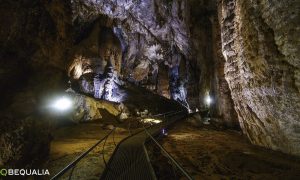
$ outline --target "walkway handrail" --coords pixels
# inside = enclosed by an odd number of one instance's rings
[[[145,131],[148,135],[155,143],[166,155],[168,159],[169,158],[176,166],[189,180],[193,180],[193,179],[184,169],[169,153],[165,150],[166,149],[162,147],[155,139],[148,131],[145,127],[144,129]]]
[[[111,133],[115,130],[115,126],[108,134],[101,139],[95,144],[86,151],[79,156],[72,162],[69,164],[63,169],[50,179],[53,180],[58,179],[60,177],[64,174],[70,169],[75,166],[78,162],[88,154],[104,140],[108,138]]]
[[[169,111],[165,113],[156,114],[154,115],[150,115],[150,117],[155,117],[164,116],[168,114],[179,113],[176,111]]]
[[[184,112],[183,110],[179,111],[169,111],[165,113],[157,114],[149,116],[150,117],[159,117],[163,116],[164,117],[171,116]]]
[[[105,136],[101,139],[95,144],[85,152],[83,153],[79,156],[72,162],[69,164],[54,176],[50,179],[53,180],[54,180],[60,177],[67,172],[67,171],[76,166],[77,163],[83,158],[91,151],[96,147],[104,140],[106,140],[115,129],[117,127],[115,127]],[[181,111],[170,111],[168,112],[159,114],[155,114],[155,115],[149,117],[154,117],[167,116],[179,113],[179,112],[183,112]],[[106,165],[105,158],[104,160],[104,161]],[[103,149],[104,151],[104,146]]]

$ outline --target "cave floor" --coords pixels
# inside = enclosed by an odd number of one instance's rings
[[[300,179],[300,158],[298,158],[274,151],[265,149],[257,146],[251,145],[249,141],[239,131],[227,130],[218,130],[215,126],[209,125],[196,125],[189,120],[178,123],[170,129],[167,136],[163,138],[161,143],[172,156],[196,179],[278,179]]]
[[[103,154],[107,163],[114,150],[116,144],[129,135],[129,132],[127,128],[125,123],[121,124],[115,121],[107,120],[102,120],[100,121],[94,121],[86,123],[69,125],[59,128],[53,132],[53,139],[51,143],[50,150],[49,159],[43,166],[49,170],[51,177],[61,170],[75,159],[80,155],[87,150],[103,137],[110,132],[109,126],[113,125],[113,126],[117,127],[114,136],[110,135],[106,143],[105,147],[103,152],[103,142],[101,143],[84,158],[77,164],[73,172],[72,179],[99,179],[105,167],[105,164],[102,156]],[[68,179],[70,172],[69,170],[61,179]],[[139,128],[132,130],[134,133]]]

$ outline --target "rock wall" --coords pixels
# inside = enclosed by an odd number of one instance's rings
[[[72,35],[71,28],[71,15],[70,2],[57,0],[49,1],[30,0],[10,1],[5,0],[0,2],[0,11],[1,9],[0,24],[1,28],[0,35],[0,91],[2,96],[0,110],[0,165],[21,166],[25,164],[37,165],[37,159],[42,160],[47,155],[49,146],[50,137],[49,118],[41,115],[40,111],[43,106],[43,102],[60,90],[64,89],[66,81],[65,69],[68,61],[68,51],[71,47],[70,35]]]
[[[224,71],[225,61],[224,57],[222,53],[222,47],[220,30],[220,26],[218,20],[218,14],[214,14],[211,18],[212,24],[213,44],[212,44],[214,64],[213,90],[213,94],[215,94],[215,105],[213,109],[213,115],[222,119],[223,120],[225,125],[232,128],[239,129],[240,125],[238,119],[237,114],[234,108],[234,104],[232,99],[231,96],[231,92],[228,85],[227,80],[226,82]]]
[[[221,26],[222,50],[226,61],[225,66],[225,76],[228,83],[238,116],[243,131],[249,138],[252,143],[284,152],[296,155],[300,155],[300,105],[299,82],[299,55],[300,57],[299,36],[300,27],[299,18],[299,10],[300,2],[291,0],[284,1],[276,0],[271,1],[263,0],[219,0],[219,19]]]
[[[220,29],[217,12],[217,3],[214,1],[205,1],[195,0],[193,1],[189,1],[190,10],[190,29],[191,37],[190,37],[192,53],[192,58],[189,62],[190,66],[189,70],[190,74],[188,90],[188,97],[190,104],[202,108],[207,108],[207,104],[205,100],[208,95],[212,98],[211,109],[211,115],[216,118],[222,119],[223,124],[228,127],[235,128],[239,128],[239,124],[237,115],[234,109],[229,87],[224,75],[224,65],[225,61],[221,49],[221,42]]]

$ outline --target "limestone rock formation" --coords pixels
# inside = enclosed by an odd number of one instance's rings
[[[106,110],[108,113],[117,118],[123,111],[125,109],[123,104],[110,102],[108,101],[102,100],[98,100],[90,97],[75,93],[70,93],[72,98],[73,98],[74,110],[71,114],[71,117],[74,122],[83,122],[87,121],[98,120],[102,118],[102,116],[100,110]]]
[[[300,56],[299,37],[300,26],[299,19],[299,1],[282,1],[278,0],[272,1],[263,1],[221,0],[219,6],[222,42],[222,50],[226,61],[224,70],[226,79],[227,80],[243,132],[247,135],[252,143],[296,155],[300,155],[300,104],[299,81],[299,60]]]
[[[76,92],[81,93],[88,95],[90,95],[97,99],[103,99],[108,101],[117,102],[121,102],[125,100],[126,96],[126,91],[125,93],[122,89],[123,84],[124,86],[124,82],[120,80],[118,73],[114,70],[113,66],[109,63],[108,63],[105,68],[103,73],[102,74],[94,73],[88,73],[82,74],[80,78],[77,80],[72,80],[71,85],[71,86]]]
[[[163,96],[177,100],[185,106],[193,110],[207,107],[204,101],[207,95],[213,96],[212,109],[215,115],[219,116],[225,119],[225,123],[230,127],[234,127],[238,126],[237,116],[233,108],[233,103],[230,96],[229,88],[222,72],[223,65],[225,61],[222,54],[212,50],[221,48],[219,34],[220,29],[218,25],[216,11],[217,7],[215,1],[206,2],[201,0],[185,1],[179,1],[177,0],[166,2],[158,0],[142,1],[139,2],[122,0],[113,2],[109,1],[96,1],[78,0],[72,2],[73,8],[73,15],[77,18],[86,23],[99,18],[108,26],[113,29],[121,44],[123,57],[121,67],[122,77],[134,83],[145,87]],[[95,30],[92,30],[89,36],[98,37],[93,35]],[[103,21],[102,14],[108,17]]]
[[[115,1],[94,1],[78,0],[73,2],[73,12],[77,19],[80,17],[81,21],[88,22],[92,19],[96,19],[99,14],[107,16],[115,21],[111,26],[120,41],[122,49],[123,57],[121,65],[122,76],[129,79],[132,78],[135,82],[163,95],[170,97],[160,86],[168,86],[168,84],[160,84],[165,81],[161,79],[169,79],[168,73],[158,71],[164,71],[164,69],[157,68],[169,60],[172,55],[171,51],[171,47],[175,46],[183,56],[190,57],[190,52],[188,23],[188,13],[187,2],[178,0],[167,2],[151,0],[152,1],[129,1],[125,0]],[[186,73],[181,75],[182,79],[186,79]],[[89,9],[88,16],[85,12]],[[181,88],[176,87],[178,91]],[[165,76],[161,77],[162,73]]]

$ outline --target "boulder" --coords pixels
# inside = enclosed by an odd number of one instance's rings
[[[103,118],[102,117],[100,112],[99,109],[104,109],[109,113],[114,116],[117,117],[122,113],[122,108],[119,107],[125,105],[120,105],[119,103],[115,103],[103,100],[100,100],[83,95],[75,93],[72,94],[73,100],[74,108],[71,114],[73,122],[78,122],[90,121],[95,120]]]

